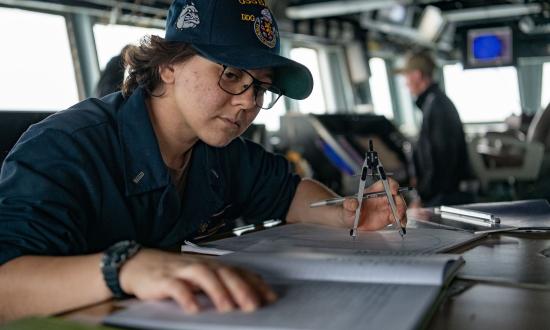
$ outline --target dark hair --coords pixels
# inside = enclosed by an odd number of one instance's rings
[[[158,87],[162,85],[162,80],[160,76],[159,69],[161,65],[180,63],[197,54],[196,50],[189,44],[177,42],[170,42],[161,37],[154,35],[143,37],[139,46],[130,45],[126,48],[123,54],[123,60],[124,66],[128,71],[128,76],[124,82],[122,88],[123,96],[128,97],[138,87],[142,87],[147,95],[154,96],[153,91]]]
[[[124,64],[122,58],[124,53],[129,46],[129,44],[123,48],[119,54],[111,58],[101,73],[97,84],[94,92],[96,97],[102,97],[104,96],[120,90],[122,86],[124,78]]]
[[[426,50],[418,50],[409,54],[408,61],[412,68],[419,70],[423,76],[427,78],[432,79],[437,65],[435,60],[430,51]]]

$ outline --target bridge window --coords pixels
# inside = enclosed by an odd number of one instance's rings
[[[294,60],[306,66],[312,73],[314,84],[313,90],[310,96],[304,100],[298,101],[298,108],[301,113],[307,113],[322,114],[326,112],[326,105],[323,93],[318,54],[316,49],[300,47],[291,49],[290,53],[290,57]]]
[[[374,111],[377,114],[382,115],[389,119],[393,119],[394,116],[393,111],[388,79],[388,74],[386,64],[383,59],[374,57],[369,60],[369,65],[371,73],[369,80],[369,84],[373,103]]]
[[[160,29],[138,27],[122,25],[114,25],[94,24],[94,34],[96,42],[96,46],[100,68],[103,69],[109,60],[120,53],[121,49],[128,44],[138,44],[142,37],[149,35],[158,35],[164,37],[164,31]]]
[[[412,136],[416,135],[418,128],[418,124],[421,120],[421,116],[420,111],[416,111],[413,107],[413,98],[406,84],[406,80],[403,74],[395,75],[396,90],[398,99],[398,108],[400,112],[401,117],[401,121],[400,130],[407,135]]]
[[[460,64],[446,65],[443,68],[446,93],[456,106],[461,118],[464,123],[487,122],[501,122],[507,117],[513,114],[519,115],[521,111],[517,72],[514,67],[505,67],[463,70],[461,63]]]
[[[546,107],[550,102],[550,62],[546,62],[543,66],[543,75],[541,102],[541,107],[546,108]]]
[[[0,8],[0,31],[2,31],[2,50],[0,54],[0,109],[7,110],[62,110],[78,102],[78,92],[65,19],[61,16],[14,9]]]
[[[280,117],[284,115],[286,111],[285,106],[285,102],[284,97],[281,97],[274,106],[273,108],[265,110],[260,110],[257,117],[254,121],[255,124],[264,124],[268,131],[278,131],[280,127]]]

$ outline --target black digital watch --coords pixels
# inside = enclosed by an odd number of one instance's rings
[[[136,241],[125,240],[127,241],[121,241],[108,248],[104,253],[100,264],[104,279],[106,284],[113,294],[114,297],[118,299],[129,297],[121,288],[119,280],[119,272],[122,265],[137,253],[141,247]]]

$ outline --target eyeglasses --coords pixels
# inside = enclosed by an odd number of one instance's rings
[[[232,95],[240,95],[247,91],[252,86],[254,86],[254,95],[255,105],[263,109],[269,109],[273,107],[277,101],[282,95],[282,91],[277,87],[272,84],[258,80],[245,70],[223,65],[223,71],[220,76],[218,82],[219,87],[226,92]]]

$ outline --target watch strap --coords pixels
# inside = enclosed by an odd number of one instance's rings
[[[140,250],[140,245],[134,241],[121,241],[112,246],[105,251],[102,259],[101,268],[106,285],[111,291],[114,297],[118,299],[130,297],[120,286],[119,275],[120,269],[124,264],[127,261],[135,255]]]

